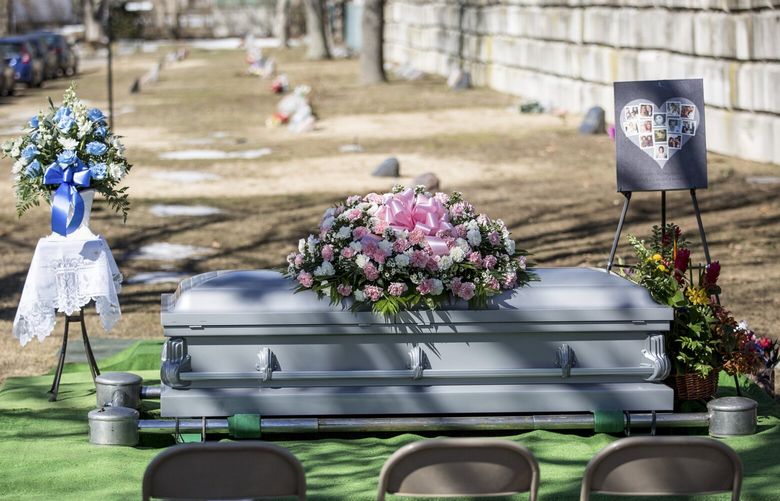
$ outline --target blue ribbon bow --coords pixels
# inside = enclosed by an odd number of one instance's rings
[[[51,227],[54,232],[64,236],[74,232],[81,224],[84,214],[84,202],[78,191],[78,187],[89,187],[91,178],[90,170],[84,163],[78,162],[64,168],[56,163],[48,167],[44,175],[44,184],[53,185],[59,184],[52,201],[52,214]],[[72,218],[68,224],[68,215],[71,205],[74,209]]]

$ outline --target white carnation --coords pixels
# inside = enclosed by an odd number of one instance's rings
[[[10,156],[13,158],[18,158],[21,154],[20,148],[15,144],[11,150]]]
[[[480,227],[479,226],[476,220],[470,220],[466,225],[466,227],[470,230],[478,229]]]
[[[396,265],[400,268],[404,268],[408,266],[410,261],[409,257],[407,255],[403,254],[398,254],[394,259]]]
[[[327,230],[329,230],[332,226],[334,222],[334,218],[331,216],[327,216],[323,221],[321,225],[321,227]]]
[[[362,243],[358,241],[354,241],[349,244],[349,247],[358,253],[362,251]]]
[[[59,144],[60,144],[67,150],[75,150],[78,146],[79,142],[75,139],[64,137],[59,137],[58,140]]]
[[[345,240],[351,237],[352,233],[350,227],[348,226],[342,226],[339,230],[336,235],[338,239]]]
[[[506,239],[505,242],[505,248],[507,253],[511,255],[513,255],[515,252],[516,245],[514,240],[510,239]]]
[[[432,284],[432,290],[431,294],[434,295],[438,295],[442,294],[443,290],[443,285],[442,281],[437,279],[433,279]]]
[[[478,228],[468,229],[467,235],[467,239],[469,243],[472,247],[476,247],[481,243],[482,239],[480,232]]]
[[[365,300],[365,294],[360,290],[354,290],[353,294],[356,301],[360,302]]]
[[[298,243],[298,249],[300,253],[304,253],[306,249],[306,243],[305,239],[300,239]]]
[[[440,270],[444,271],[448,269],[452,266],[453,262],[453,259],[448,256],[444,255],[446,256],[441,256],[438,262],[438,266]]]
[[[358,267],[362,269],[366,266],[370,260],[365,254],[359,254],[355,257],[355,261]]]
[[[471,248],[468,242],[462,238],[458,238],[455,243],[456,243],[456,246],[460,248],[463,252],[467,254],[471,252]]]
[[[108,167],[108,173],[110,177],[117,180],[121,180],[125,173],[125,168],[123,164],[115,163],[111,163]]]
[[[453,247],[450,251],[449,255],[452,260],[457,263],[458,263],[462,262],[465,257],[465,252],[459,247]]]
[[[333,275],[335,272],[334,268],[330,262],[325,261],[319,266],[314,270],[314,276],[324,276]]]
[[[376,245],[382,250],[385,255],[389,255],[392,253],[393,243],[388,240],[382,240]]]
[[[333,217],[335,213],[335,208],[331,207],[324,212],[323,218]]]
[[[20,173],[24,166],[24,164],[21,160],[14,162],[12,169],[12,174],[16,174]]]

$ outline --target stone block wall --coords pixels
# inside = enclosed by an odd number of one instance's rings
[[[386,6],[385,57],[388,62],[411,66],[426,72],[444,75],[461,65],[472,74],[472,82],[573,112],[583,112],[595,104],[606,108],[608,118],[614,117],[612,87],[613,81],[685,78],[704,78],[708,147],[712,151],[763,162],[780,163],[780,0],[459,0],[388,0]]]

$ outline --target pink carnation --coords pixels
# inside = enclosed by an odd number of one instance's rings
[[[352,231],[352,235],[354,240],[360,240],[368,234],[369,232],[367,228],[363,226],[359,226]]]
[[[298,282],[304,287],[309,288],[313,285],[313,278],[311,274],[301,270],[297,277]]]
[[[388,292],[393,296],[400,296],[404,294],[408,289],[407,284],[400,282],[392,282],[388,288]]]
[[[428,262],[429,258],[427,254],[423,251],[417,250],[412,253],[410,260],[411,266],[419,268],[425,268]]]
[[[472,282],[463,282],[460,286],[457,295],[463,299],[467,301],[474,297],[475,293],[476,285]]]
[[[420,228],[416,228],[410,232],[408,236],[408,239],[411,245],[417,245],[422,242],[425,238],[425,233]]]
[[[383,292],[382,288],[375,286],[370,285],[366,285],[363,289],[363,293],[365,294],[367,298],[374,302],[378,301],[382,296]]]
[[[347,213],[347,218],[351,221],[353,221],[361,217],[362,213],[360,209],[354,208],[355,209],[350,209]]]
[[[363,269],[365,275],[368,280],[373,281],[377,280],[379,276],[379,273],[376,267],[370,262],[365,265]]]
[[[349,296],[352,292],[352,286],[345,284],[341,284],[337,286],[337,291],[340,295],[345,297]]]
[[[415,288],[420,294],[425,295],[430,294],[433,289],[433,279],[425,279]]]
[[[435,199],[442,204],[446,204],[449,200],[449,196],[445,193],[440,192],[436,192],[434,196]]]
[[[470,253],[468,256],[468,261],[473,264],[478,268],[482,266],[483,262],[482,257],[480,253],[475,251],[475,252]]]
[[[487,269],[492,269],[496,266],[497,262],[497,257],[493,255],[489,255],[484,258],[483,262],[483,266]]]
[[[297,268],[298,267],[302,266],[304,260],[304,256],[300,253],[296,255],[294,259],[294,264]]]
[[[346,258],[352,258],[356,253],[356,252],[353,248],[349,247],[345,247],[341,252],[341,255]]]
[[[405,239],[397,239],[393,244],[393,250],[397,253],[401,253],[408,249],[409,247],[409,242]]]
[[[461,279],[456,277],[451,282],[450,286],[451,290],[454,295],[459,296],[462,285],[462,283]]]
[[[348,205],[352,205],[361,201],[362,198],[358,195],[352,195],[346,199],[346,204]]]
[[[373,229],[374,233],[378,235],[382,235],[388,227],[388,223],[382,220],[378,220],[374,223],[374,227]]]
[[[491,244],[495,246],[499,245],[501,241],[501,237],[498,232],[494,231],[493,231],[488,235],[488,239]]]
[[[329,244],[328,244],[324,246],[323,247],[321,251],[322,258],[326,261],[332,261],[334,252],[333,246]]]
[[[379,195],[376,193],[368,193],[370,194],[366,195],[365,200],[372,203],[379,204],[383,203],[383,199],[381,195]]]
[[[493,278],[492,276],[487,279],[485,283],[486,287],[487,287],[493,290],[500,290],[500,284],[498,280],[494,277]]]
[[[504,280],[503,284],[504,288],[509,289],[514,288],[517,282],[517,276],[515,272],[509,272],[504,278]]]

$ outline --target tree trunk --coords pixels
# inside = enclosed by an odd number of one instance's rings
[[[384,0],[365,0],[362,18],[362,35],[360,61],[361,83],[366,84],[375,84],[387,81],[384,69],[383,44],[384,12]]]
[[[105,37],[105,33],[103,24],[104,18],[104,9],[108,8],[108,0],[81,0],[82,13],[85,30],[85,41],[93,45],[103,43]]]
[[[275,36],[279,39],[281,47],[286,48],[289,43],[289,36],[290,32],[289,25],[291,2],[290,0],[277,0],[275,18]]]
[[[308,48],[306,55],[307,59],[330,59],[330,54],[325,33],[324,14],[322,0],[304,0],[304,5],[306,17],[306,24]]]

